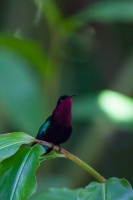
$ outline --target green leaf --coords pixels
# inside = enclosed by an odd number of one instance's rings
[[[47,59],[40,47],[37,43],[31,40],[27,40],[21,39],[7,35],[0,35],[0,46],[3,47],[7,47],[19,53],[29,60],[35,67],[36,65],[38,69],[42,71],[40,72],[45,75],[46,71],[44,69],[44,65],[46,65]]]
[[[46,154],[45,155],[40,157],[40,161],[44,161],[52,159],[59,158],[59,157],[62,158],[67,158],[62,154],[57,153],[54,151],[50,152],[52,153]]]
[[[114,178],[110,178],[107,182],[107,195],[111,198],[109,199],[121,200],[125,199],[126,200],[133,199],[133,191],[131,186],[127,180],[123,178],[123,179]]]
[[[123,2],[117,1],[112,1],[114,2],[109,1],[107,2],[101,2],[93,4],[93,5],[86,8],[78,14],[77,13],[76,18],[82,20],[82,21],[99,22],[106,22],[104,23],[113,22],[133,22],[133,2],[131,1],[121,1]]]
[[[30,199],[33,200],[44,200],[42,199],[50,200],[54,200],[52,199],[57,200],[75,200],[77,199],[77,195],[80,190],[80,189],[73,190],[65,188],[58,189],[54,188],[51,188],[46,190],[41,194],[36,197]]]
[[[23,51],[28,49],[28,45],[24,47],[23,42],[16,41],[15,40],[13,44],[13,38],[11,41],[7,38],[5,45],[6,47],[6,42],[8,42],[8,48],[3,46],[6,39],[1,42],[1,36],[0,39],[0,108],[9,122],[13,126],[19,127],[19,130],[23,130],[26,132],[36,133],[40,122],[44,120],[47,108],[45,102],[45,92],[43,88],[43,94],[41,88],[41,83],[38,78],[32,70],[33,66],[35,66],[30,63],[31,59],[26,59],[26,55],[18,54],[22,52],[16,52],[18,47],[19,48],[21,47]],[[35,57],[35,56],[31,51],[31,56]],[[4,81],[6,76],[6,79],[9,81]],[[9,49],[13,47],[15,49]],[[45,107],[45,112],[43,111]],[[30,54],[30,50],[28,53]]]
[[[80,191],[78,196],[78,200],[97,200],[95,199],[103,200],[107,199],[108,200],[132,200],[133,198],[133,191],[131,186],[126,179],[111,178],[107,180],[106,183],[101,183],[95,182],[91,183],[91,184],[81,191]]]
[[[35,172],[39,165],[39,159],[40,155],[44,153],[44,148],[36,144],[33,148],[29,147],[21,147],[17,153],[11,157],[3,161],[0,165],[0,189],[1,187],[0,195],[0,199],[15,200],[25,200],[29,197],[35,192],[36,188],[36,183]]]
[[[0,161],[9,157],[13,155],[19,148],[22,144],[26,144],[30,143],[34,141],[34,138],[31,136],[23,132],[12,132],[14,133],[0,134]]]

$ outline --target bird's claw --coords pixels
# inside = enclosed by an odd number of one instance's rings
[[[51,144],[51,148],[53,149],[55,145],[52,143]]]
[[[61,148],[59,144],[58,147],[59,148],[58,151],[61,152]]]
[[[50,148],[54,149],[55,146],[59,147],[58,148],[58,151],[61,152],[61,148],[60,145],[53,145],[55,144],[51,143],[51,147]]]

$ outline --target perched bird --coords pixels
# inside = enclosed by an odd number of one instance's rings
[[[36,139],[43,140],[54,144],[55,145],[59,145],[67,141],[71,135],[72,131],[71,120],[72,122],[72,116],[71,112],[72,104],[72,97],[76,95],[77,94],[73,94],[69,96],[68,95],[64,95],[60,97],[57,103],[57,105],[52,114],[44,123],[40,128],[36,137]],[[42,146],[45,148],[46,153],[49,153],[52,149],[46,146]],[[33,143],[32,146],[36,144],[34,143]]]

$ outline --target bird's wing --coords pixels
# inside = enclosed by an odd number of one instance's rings
[[[47,131],[51,123],[51,118],[53,117],[49,116],[51,117],[48,117],[46,121],[44,123],[40,128],[36,137],[36,138],[41,140],[45,140],[46,134]],[[49,150],[52,148],[47,147],[49,146],[42,145],[47,153],[51,151]]]
[[[37,136],[41,135],[43,132],[43,136],[45,134],[47,129],[50,125],[51,121],[51,117],[52,116],[48,117],[46,121],[44,123],[39,129]]]

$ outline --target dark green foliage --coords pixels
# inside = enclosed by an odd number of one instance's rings
[[[78,194],[81,189],[75,189],[75,190],[64,188],[59,188],[61,189],[55,188],[51,188],[44,191],[44,192],[40,194],[35,197],[31,198],[31,200],[42,200],[44,199],[49,200],[53,200],[54,197],[54,200],[73,200],[77,199]]]
[[[39,159],[40,155],[44,153],[44,151],[42,147],[37,145],[32,148],[28,147],[21,147],[17,153],[11,157],[3,161],[0,165],[0,186],[1,190],[0,195],[0,199],[23,200],[26,199],[34,193],[36,189],[36,183],[35,172],[39,165]]]
[[[39,145],[35,145],[34,147],[20,147],[18,151],[11,152],[15,155],[11,155],[9,151],[16,148],[16,141],[21,140],[19,146],[26,143],[30,143],[34,139],[32,137],[24,133],[9,133],[11,134],[6,134],[1,137],[0,149],[0,153],[2,156],[3,148],[5,143],[9,144],[6,156],[0,164],[0,186],[1,190],[0,195],[0,199],[20,200],[27,199],[36,191],[36,183],[35,170],[40,166],[40,161],[52,159],[59,157],[64,157],[63,155],[53,152],[45,156],[45,152],[43,147]],[[39,200],[47,198],[47,200],[56,199],[66,200],[67,199],[73,200],[77,198],[79,200],[86,200],[88,199],[93,200],[97,199],[101,200],[106,198],[110,200],[115,200],[113,199],[120,200],[129,200],[133,199],[133,191],[129,183],[125,179],[111,178],[104,183],[94,182],[90,184],[84,189],[71,190],[62,188],[63,189],[52,189],[46,190],[41,194],[32,198],[34,200],[38,199]],[[11,139],[14,138],[14,141]],[[29,137],[29,141],[27,140]],[[23,137],[23,143],[22,141]]]
[[[71,140],[65,144],[65,148],[77,155],[99,171],[106,177],[124,177],[133,184],[132,174],[133,158],[132,160],[133,144],[133,50],[133,2],[129,0],[102,0],[98,1],[92,0],[73,1],[37,0],[30,1],[24,0],[20,2],[16,0],[4,1],[0,1],[0,112],[0,133],[6,133],[16,131],[12,136],[17,141],[16,134],[25,138],[19,138],[20,143],[11,144],[8,147],[4,145],[10,143],[9,138],[0,136],[0,156],[1,166],[6,163],[5,170],[11,168],[7,161],[19,154],[19,150],[24,155],[19,145],[32,142],[32,137],[25,134],[19,134],[20,131],[30,133],[35,136],[40,126],[55,107],[55,103],[58,97],[64,94],[76,92],[80,95],[74,100],[73,113],[73,134]],[[77,190],[70,191],[65,189],[43,190],[49,187],[69,187],[74,188],[83,187],[92,181],[92,178],[83,171],[70,162],[60,159],[54,161],[42,162],[37,174],[39,188],[37,192],[44,191],[44,195],[56,193],[57,198],[73,194],[72,198],[76,198]],[[129,99],[121,105],[122,98],[116,106],[116,99],[109,96],[110,90],[122,94]],[[53,153],[46,156],[38,154],[37,158],[37,163],[45,160],[64,156],[51,152]],[[107,99],[102,100],[102,107],[99,103],[99,98],[108,91]],[[90,189],[86,188],[79,194],[78,198],[82,198],[81,194],[85,197]],[[131,190],[130,186],[123,185],[125,190],[129,198]],[[26,185],[26,198],[32,194],[33,190],[30,187],[28,193]],[[93,183],[90,187],[94,186],[97,188],[104,186],[99,183]],[[118,184],[118,191],[122,186],[122,180],[115,180]],[[106,182],[111,186],[111,178]],[[32,168],[33,173],[38,164]],[[16,160],[15,165],[19,162],[20,166],[20,160]],[[108,105],[109,111],[103,105]],[[4,195],[0,187],[1,195]],[[95,194],[98,195],[99,188]],[[112,100],[112,104],[107,100]],[[114,115],[110,111],[115,111]],[[42,193],[40,197],[44,197]]]
[[[128,182],[127,180],[123,179],[113,178],[111,178],[107,180],[106,183],[100,183],[94,182],[89,185],[83,190],[80,191],[78,197],[79,200],[98,200],[105,200],[103,199],[112,200],[131,200],[133,199],[133,191],[131,186]]]

